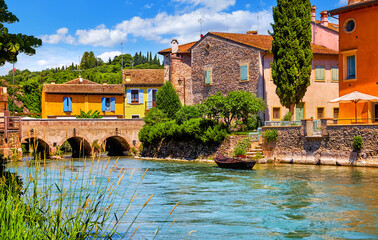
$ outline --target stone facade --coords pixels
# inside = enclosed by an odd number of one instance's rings
[[[171,65],[168,67],[169,71],[169,78],[179,96],[180,100],[183,105],[192,105],[192,94],[191,89],[192,91],[191,70],[191,58],[190,54],[171,54],[170,59]]]
[[[264,139],[264,155],[269,159],[276,159],[282,162],[311,164],[342,165],[369,166],[378,167],[378,125],[328,125],[323,127],[323,131],[321,136],[308,136],[303,126],[269,127],[263,127],[263,132],[275,128],[278,132],[278,138],[276,142],[267,143]],[[363,140],[363,147],[360,152],[353,149],[353,138],[356,136],[361,136]]]
[[[8,132],[6,141],[5,138],[4,132],[1,132],[0,135],[0,154],[2,154],[6,158],[15,156],[17,160],[19,156],[22,156],[21,143],[19,138],[20,136],[18,131],[16,132]]]
[[[192,103],[196,104],[201,102],[208,97],[219,92],[226,94],[231,91],[245,90],[257,94],[258,88],[258,82],[260,74],[260,50],[234,43],[225,39],[218,38],[214,36],[209,35],[192,48],[192,84],[192,91],[193,99]],[[249,81],[240,82],[240,64],[248,64]],[[204,78],[206,69],[212,69],[212,84],[206,86]]]

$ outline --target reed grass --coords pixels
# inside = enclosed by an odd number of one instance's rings
[[[19,172],[15,168],[11,184],[6,185],[4,178],[0,180],[0,235],[2,239],[112,239],[133,238],[138,232],[139,226],[135,226],[136,221],[153,197],[153,193],[149,197],[141,196],[139,200],[146,198],[144,205],[134,206],[133,202],[137,197],[137,191],[147,173],[148,168],[138,180],[134,180],[137,184],[130,184],[136,170],[122,168],[118,170],[118,158],[111,167],[109,158],[105,164],[100,164],[100,157],[96,161],[95,157],[90,159],[82,158],[79,165],[72,160],[68,161],[51,161],[47,163],[45,158],[41,159],[36,152],[39,143],[33,143],[34,150],[30,153],[33,160],[29,162],[29,167],[23,172]],[[171,227],[175,221],[169,220],[178,202],[155,233],[154,238],[167,222],[172,222]],[[128,221],[126,231],[118,232],[119,225]],[[22,176],[23,185],[18,183],[15,179],[17,175]],[[135,209],[136,214],[128,216],[129,210],[136,207],[140,209]],[[122,191],[117,187],[122,184]],[[126,174],[131,176],[123,178]]]

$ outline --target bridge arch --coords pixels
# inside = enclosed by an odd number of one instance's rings
[[[37,154],[41,159],[48,158],[50,157],[51,153],[51,148],[49,144],[47,142],[40,138],[34,137],[27,137],[29,138],[24,138],[22,142],[24,142],[26,150],[30,152],[35,151]]]
[[[83,137],[79,136],[75,136],[68,138],[61,142],[60,145],[61,147],[66,140],[71,146],[72,150],[72,156],[73,158],[77,158],[87,156],[92,156],[92,149],[91,145],[87,139]]]
[[[108,156],[123,156],[127,155],[131,148],[129,142],[124,138],[120,136],[108,136],[101,141],[103,147],[105,147],[105,151],[108,151]]]

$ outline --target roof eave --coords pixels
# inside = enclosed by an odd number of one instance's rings
[[[355,10],[368,7],[375,5],[378,5],[378,0],[372,0],[374,1],[365,2],[357,4],[348,5],[343,7],[331,10],[328,11],[328,15],[332,16],[337,15],[344,12],[349,11]]]

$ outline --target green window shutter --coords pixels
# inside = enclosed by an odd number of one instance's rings
[[[211,82],[211,70],[206,70],[205,73],[205,82],[206,84],[210,84]]]
[[[243,65],[241,66],[240,67],[240,80],[243,81],[248,80],[248,72],[247,65]]]
[[[338,81],[339,79],[339,71],[338,67],[333,67],[332,70],[332,80],[334,81]]]
[[[316,66],[316,80],[324,80],[325,78],[325,73],[324,66]]]

